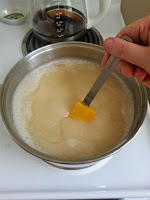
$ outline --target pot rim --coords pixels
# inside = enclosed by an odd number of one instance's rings
[[[56,163],[61,164],[69,164],[74,165],[79,164],[94,163],[101,160],[113,155],[119,151],[132,141],[133,139],[137,134],[145,118],[145,117],[147,110],[147,94],[145,86],[144,86],[136,81],[138,84],[140,88],[144,98],[142,108],[142,113],[143,111],[142,117],[138,123],[138,125],[134,131],[134,133],[131,138],[127,141],[125,137],[120,143],[113,148],[107,151],[92,158],[81,160],[75,161],[77,160],[62,160],[56,159],[33,148],[26,143],[22,140],[17,137],[17,134],[14,133],[10,130],[8,122],[5,116],[4,110],[3,107],[4,102],[3,101],[4,96],[4,92],[6,88],[6,84],[13,73],[15,73],[16,69],[25,62],[31,58],[31,57],[36,56],[41,53],[46,51],[50,51],[57,48],[68,47],[68,46],[77,47],[84,47],[92,49],[100,51],[100,50],[104,51],[103,47],[93,44],[86,43],[80,42],[61,42],[59,43],[51,44],[36,50],[32,52],[24,57],[14,65],[14,67],[10,70],[6,76],[2,85],[0,100],[0,107],[2,120],[4,124],[6,129],[13,139],[18,145],[29,153],[42,159],[45,160]]]

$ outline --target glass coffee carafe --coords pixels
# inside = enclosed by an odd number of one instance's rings
[[[88,2],[85,0],[33,0],[31,1],[30,2],[30,13],[31,21],[34,33],[38,38],[46,43],[51,43],[64,41],[79,40],[86,32],[86,30],[90,28],[102,19],[105,14],[107,13],[110,3],[111,0],[99,0],[99,11],[98,15],[94,18],[90,19],[88,15],[89,7]],[[95,1],[91,1],[92,4]]]

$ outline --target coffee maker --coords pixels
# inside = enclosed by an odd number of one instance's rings
[[[108,10],[110,5],[110,0],[99,0],[99,10],[98,14],[94,18],[90,18],[89,15],[89,9],[88,1],[86,0],[32,0],[34,1],[30,1],[30,17],[33,30],[34,33],[37,38],[48,44],[48,43],[52,43],[66,41],[78,40],[82,38],[88,29],[89,29],[97,23],[104,17]]]

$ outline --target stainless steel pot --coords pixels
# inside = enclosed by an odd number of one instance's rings
[[[104,53],[104,51],[102,47],[96,45],[79,42],[64,42],[50,45],[37,50],[31,53],[25,57],[20,60],[11,70],[6,77],[2,85],[1,98],[0,97],[1,116],[6,128],[10,134],[17,144],[30,153],[46,161],[51,164],[62,168],[77,169],[87,167],[92,165],[100,161],[105,162],[107,158],[111,156],[117,152],[121,149],[134,138],[142,124],[147,110],[147,95],[145,87],[141,84],[134,78],[127,78],[122,75],[116,70],[114,73],[121,78],[124,83],[127,87],[131,93],[134,104],[134,120],[130,129],[127,135],[122,140],[119,144],[112,149],[91,159],[86,159],[81,161],[59,160],[55,158],[40,152],[34,149],[22,140],[13,122],[13,119],[11,105],[13,94],[16,88],[25,75],[34,70],[54,60],[65,57],[74,57],[88,59],[101,63]]]

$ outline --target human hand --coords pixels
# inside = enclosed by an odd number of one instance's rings
[[[127,26],[119,32],[115,38],[112,37],[105,40],[103,46],[106,51],[106,52],[102,61],[102,67],[104,66],[108,59],[110,55],[112,55],[121,59],[121,60],[118,64],[118,68],[121,73],[128,77],[132,77],[133,76],[140,82],[149,87],[150,87],[150,15],[149,15]],[[124,35],[127,35],[133,39],[134,43],[131,43],[126,41],[120,38]]]

